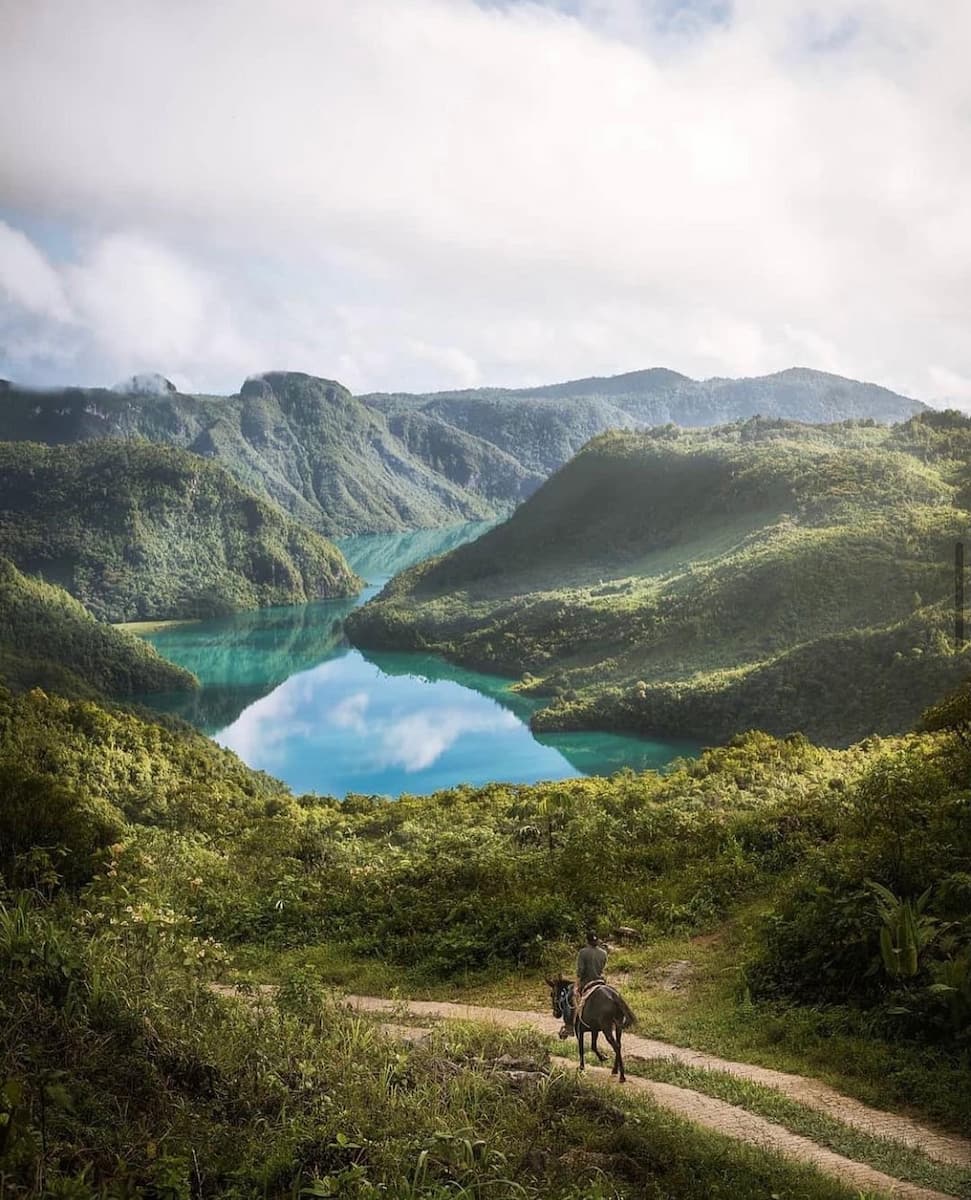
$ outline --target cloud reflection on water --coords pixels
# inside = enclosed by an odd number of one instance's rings
[[[217,735],[217,740],[254,767],[281,773],[299,788],[304,774],[339,794],[355,788],[380,789],[382,782],[401,772],[414,778],[411,785],[423,791],[442,785],[433,770],[454,755],[472,771],[529,755],[538,774],[559,778],[577,773],[558,752],[538,744],[517,716],[488,697],[450,681],[432,681],[414,676],[390,676],[353,651],[292,677],[246,709],[236,721]]]

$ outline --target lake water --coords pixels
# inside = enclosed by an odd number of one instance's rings
[[[283,779],[298,793],[424,794],[460,783],[528,782],[660,767],[676,756],[696,754],[697,744],[591,732],[532,735],[527,722],[539,703],[510,692],[508,680],[463,669],[426,653],[362,652],[347,644],[341,624],[350,610],[375,594],[391,576],[407,566],[478,536],[489,525],[476,523],[439,530],[347,539],[339,544],[353,567],[370,585],[357,599],[266,609],[159,630],[148,637],[163,655],[195,672],[203,686],[193,695],[155,697],[145,702],[179,714],[239,755],[247,764]]]

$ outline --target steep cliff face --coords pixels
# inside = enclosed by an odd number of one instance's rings
[[[121,393],[105,390],[67,389],[53,393],[9,389],[0,417],[0,438],[59,444],[111,438],[139,438],[180,448],[220,462],[241,484],[274,500],[301,521],[328,536],[426,527],[494,516],[495,506],[474,484],[481,474],[478,461],[498,457],[488,443],[478,449],[474,439],[453,431],[447,471],[438,471],[392,432],[384,415],[364,405],[338,383],[294,372],[275,372],[247,379],[239,393],[228,397],[187,395],[168,391]],[[520,495],[520,479],[511,477],[506,503]],[[491,489],[498,478],[495,467],[487,477]],[[467,489],[455,479],[462,476],[473,482]],[[516,464],[507,464],[513,477]]]

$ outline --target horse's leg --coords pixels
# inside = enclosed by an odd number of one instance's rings
[[[622,1038],[623,1024],[620,1020],[615,1027],[616,1037],[616,1067],[619,1067],[619,1083],[626,1083],[626,1077],[624,1067],[622,1048]]]
[[[591,1031],[591,1048],[600,1063],[605,1061],[607,1057],[598,1047],[597,1042],[600,1031],[601,1030],[595,1029]]]
[[[577,1021],[576,1028],[576,1032],[579,1054],[579,1064],[578,1071],[585,1071],[584,1044],[584,1032]]]
[[[619,1027],[615,1026],[609,1026],[604,1029],[605,1036],[614,1052],[614,1060],[611,1072],[612,1075],[617,1075],[620,1070],[621,1080],[623,1083],[624,1079],[621,1063],[619,1033]]]

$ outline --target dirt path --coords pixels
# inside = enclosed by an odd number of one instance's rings
[[[865,1133],[912,1147],[939,1161],[971,1169],[971,1141],[927,1127],[909,1117],[880,1111],[842,1094],[820,1081],[766,1068],[728,1060],[633,1034],[624,1034],[625,1053],[645,1058],[669,1058],[688,1066],[727,1073],[772,1088]],[[528,1025],[549,1034],[556,1034],[561,1024],[552,1015],[444,1002],[412,1001],[403,1004],[382,998],[349,996],[346,1002],[363,1012],[388,1013],[404,1008],[410,1017],[443,1018],[489,1022],[508,1027]],[[850,1162],[739,1108],[687,1090],[638,1078],[636,1085],[656,1090],[658,1097],[666,1091],[695,1098],[706,1111],[732,1114],[730,1122],[757,1123],[836,1162]],[[929,1197],[940,1194],[900,1183],[896,1185],[898,1196]],[[881,1173],[854,1163],[855,1167],[877,1176]],[[724,1131],[736,1136],[731,1123]]]
[[[954,1200],[945,1194],[894,1178],[869,1166],[844,1157],[761,1117],[709,1096],[683,1088],[628,1075],[627,1085],[637,1092],[645,1093],[657,1104],[696,1124],[733,1138],[814,1166],[819,1170],[865,1192],[876,1192],[892,1196],[897,1200]],[[610,1085],[613,1081],[608,1068],[590,1067],[585,1074],[601,1085]],[[555,1065],[575,1069],[575,1060],[554,1057]]]

